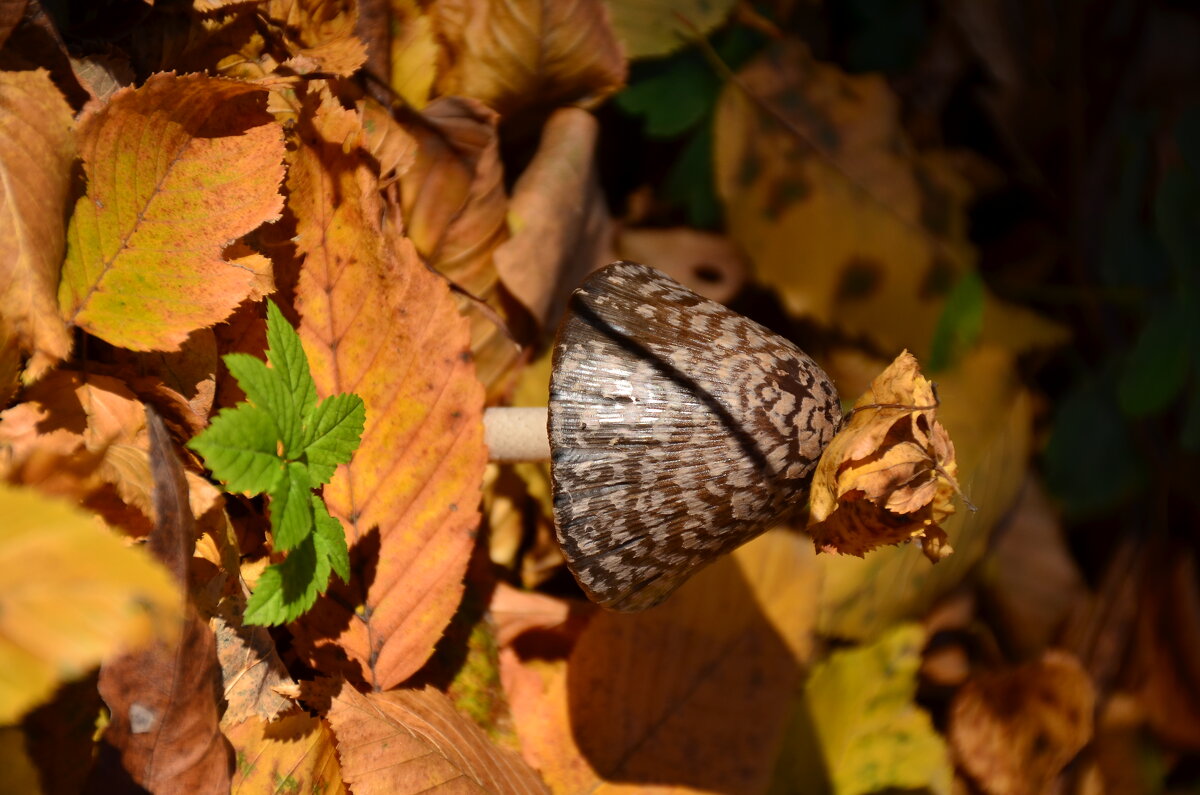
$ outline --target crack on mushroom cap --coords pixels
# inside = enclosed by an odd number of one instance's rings
[[[573,294],[556,340],[549,411],[556,531],[571,571],[592,600],[616,610],[639,610],[659,603],[699,568],[765,530],[803,504],[816,462],[841,423],[839,396],[824,371],[795,345],[752,321],[695,294],[650,267],[628,262],[613,264],[597,272]]]

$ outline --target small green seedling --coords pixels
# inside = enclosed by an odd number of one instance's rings
[[[267,301],[267,363],[247,354],[228,354],[222,358],[250,401],[220,412],[206,429],[188,443],[230,493],[267,494],[275,550],[288,553],[284,561],[266,568],[248,602],[244,618],[246,624],[273,625],[292,621],[311,607],[327,587],[331,571],[347,582],[349,575],[348,550],[341,522],[330,515],[322,498],[312,490],[330,481],[337,465],[348,462],[359,444],[365,421],[365,405],[356,394],[335,394],[318,403],[316,389],[299,337],[274,302]]]

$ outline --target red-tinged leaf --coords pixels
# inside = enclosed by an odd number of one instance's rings
[[[326,105],[314,119],[316,130],[304,130],[289,175],[290,205],[297,218],[298,246],[305,259],[297,290],[301,336],[320,395],[355,391],[366,403],[366,428],[350,466],[341,466],[323,492],[331,514],[345,525],[353,573],[349,587],[337,583],[295,630],[317,667],[328,674],[338,671],[383,690],[403,682],[425,662],[461,600],[463,576],[473,541],[485,456],[481,419],[483,393],[470,361],[466,321],[459,315],[446,283],[422,265],[410,242],[377,222],[385,214],[362,150],[343,146],[346,125],[358,123],[354,114]]]
[[[571,104],[592,105],[619,88],[625,80],[626,66],[622,49],[611,28],[605,3],[601,0],[577,0],[554,2],[543,0],[443,0],[433,5],[435,29],[447,50],[451,67],[439,76],[438,89],[443,96],[453,94],[477,98],[507,117],[523,109]]]
[[[111,343],[134,350],[175,350],[192,331],[222,322],[244,298],[261,289],[261,275],[221,257],[227,243],[277,216],[283,201],[277,189],[283,173],[281,130],[264,110],[265,90],[244,82],[193,75],[180,77],[165,74],[153,76],[142,88],[118,91],[107,103],[89,103],[80,121],[78,139],[88,183],[87,194],[78,201],[68,231],[68,248],[59,291],[60,310],[70,322]]]
[[[123,788],[131,783],[153,792],[227,793],[234,760],[230,746],[219,729],[217,691],[219,673],[214,635],[189,604],[181,636],[176,644],[157,643],[102,666],[98,688],[111,714],[92,781],[93,788]],[[151,551],[184,585],[195,541],[195,522],[189,509],[186,479],[160,419],[152,415],[148,417],[152,466],[154,471],[156,525],[148,543]]]
[[[493,746],[481,729],[456,710],[445,695],[429,686],[423,690],[401,690],[363,695],[345,684],[329,711],[345,779],[357,795],[454,792],[543,793],[547,791],[540,779],[516,754]]]
[[[301,712],[287,715],[272,723],[256,718],[251,718],[226,730],[227,736],[237,755],[238,766],[231,783],[231,792],[252,795],[269,792],[320,793],[324,795],[340,795],[346,792],[330,729],[325,721]]]
[[[34,380],[69,352],[72,340],[58,311],[56,295],[65,241],[63,214],[67,201],[76,146],[72,137],[72,111],[45,70],[0,73],[0,326],[7,325],[13,340],[4,342],[30,356],[25,378]],[[12,8],[0,5],[0,15]]]
[[[504,311],[493,254],[508,237],[507,220],[508,202],[503,183],[503,169],[499,158],[496,114],[476,102],[452,96],[431,103],[420,118],[410,121],[407,128],[417,143],[416,161],[399,176],[406,232],[424,259],[470,295],[485,302],[497,316]],[[508,371],[520,352],[496,322],[467,298],[459,302],[471,321],[471,346],[480,380],[491,390]]]

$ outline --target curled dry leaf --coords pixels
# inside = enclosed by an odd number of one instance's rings
[[[447,696],[432,688],[363,694],[344,684],[328,714],[335,734],[345,782],[359,795],[371,793],[455,793],[472,792],[543,793],[547,790],[535,772],[514,753],[494,746],[479,727],[455,710]]]
[[[11,337],[3,341],[5,350],[30,355],[26,377],[34,380],[67,354],[72,343],[65,324],[58,313],[56,293],[66,234],[62,218],[71,182],[71,165],[75,156],[71,108],[44,70],[0,73],[0,208],[0,324]]]
[[[1074,656],[1060,650],[1047,651],[1039,661],[1008,671],[977,676],[959,690],[950,711],[949,739],[963,767],[988,795],[1015,795],[1050,791],[1050,783],[1092,737],[1095,691],[1089,676]]]
[[[906,350],[873,381],[871,388],[858,399],[850,419],[826,449],[818,465],[812,486],[809,531],[819,549],[858,556],[877,547],[921,538],[923,552],[934,563],[952,552],[940,524],[954,512],[953,497],[958,490],[953,445],[945,428],[935,419],[937,400],[932,384],[920,374],[917,359]]]
[[[433,6],[435,31],[444,45],[448,67],[438,78],[438,89],[442,95],[456,94],[479,99],[506,117],[528,108],[594,104],[623,85],[626,67],[622,50],[610,26],[606,4],[600,0],[575,0],[552,2],[541,0],[441,0]]]

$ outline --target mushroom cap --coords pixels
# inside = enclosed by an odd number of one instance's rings
[[[649,266],[618,261],[596,272],[572,295],[556,336],[548,416],[556,532],[570,569],[591,600],[615,610],[640,610],[661,602],[698,569],[784,519],[805,502],[814,467],[841,423],[840,398],[826,373],[798,347],[760,325],[694,293]]]

